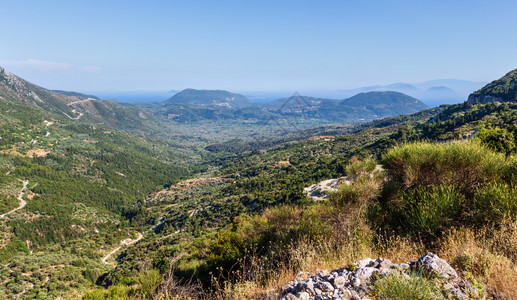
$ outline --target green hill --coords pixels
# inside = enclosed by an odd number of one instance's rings
[[[288,98],[279,99],[267,104],[262,105],[270,111],[275,112],[279,112],[285,115],[301,116],[334,122],[347,123],[354,123],[370,121],[379,118],[413,113],[421,110],[427,108],[425,104],[414,98],[401,93],[388,91],[389,92],[371,92],[358,94],[348,99],[340,100],[310,97],[298,95]]]
[[[186,104],[202,106],[214,107],[241,108],[251,106],[251,102],[245,96],[222,90],[207,90],[185,89],[164,101],[164,105],[173,104]]]
[[[380,92],[375,92],[361,93],[343,101],[339,104],[350,106],[364,108],[367,110],[372,112],[379,117],[391,116],[403,114],[413,113],[421,110],[427,108],[427,105],[412,97],[402,93],[390,91],[382,91]]]
[[[61,298],[70,293],[80,296],[80,291],[94,286],[98,277],[109,270],[109,266],[100,259],[127,238],[136,238],[137,228],[130,224],[149,222],[149,216],[135,208],[135,204],[153,191],[175,183],[180,178],[188,174],[176,150],[165,142],[137,136],[112,128],[117,127],[130,131],[136,127],[140,130],[150,128],[139,125],[131,128],[135,110],[123,109],[113,103],[57,94],[29,83],[2,69],[0,73],[0,175],[0,214],[7,214],[0,218],[0,299],[28,298],[40,298],[44,299]],[[22,196],[27,205],[18,210],[12,211],[21,204],[19,198],[23,185],[21,181],[28,181],[28,185]]]
[[[471,103],[475,103],[476,102],[484,104],[485,103],[498,101],[501,102],[513,102],[517,101],[517,69],[508,73],[501,78],[490,83],[481,89],[473,93],[469,96],[467,101]]]

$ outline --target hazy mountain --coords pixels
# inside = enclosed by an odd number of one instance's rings
[[[166,104],[186,104],[202,106],[215,107],[239,108],[251,106],[250,100],[243,95],[237,94],[222,90],[205,90],[185,89],[163,102]]]
[[[448,87],[444,86],[432,86],[423,91],[420,92],[420,99],[427,103],[431,106],[435,106],[443,104],[447,104],[459,102],[463,99],[465,99],[467,93],[462,94]]]
[[[343,96],[349,97],[359,93],[374,91],[397,91],[419,99],[426,104],[431,107],[443,104],[451,104],[463,102],[467,98],[469,94],[487,84],[483,82],[475,82],[463,80],[451,79],[439,79],[437,80],[432,80],[419,83],[397,83],[386,85],[377,85],[345,90],[340,90],[339,94]]]
[[[477,102],[481,103],[485,103],[497,101],[502,102],[513,102],[517,101],[517,69],[508,73],[501,78],[490,83],[481,89],[471,94],[468,98],[468,102],[472,103]]]
[[[432,87],[439,86],[447,87],[461,94],[470,93],[482,87],[488,83],[486,82],[477,82],[465,80],[455,79],[436,79],[414,84],[418,88],[422,90],[428,89]]]
[[[404,92],[405,93],[418,92],[419,90],[418,88],[411,84],[405,83],[395,83],[386,86],[382,88],[383,90],[394,91]]]
[[[412,113],[427,108],[425,104],[414,98],[398,92],[387,91],[385,92],[376,92],[360,93],[348,99],[340,100],[310,97],[298,95],[288,98],[279,99],[263,105],[270,111],[274,111],[279,112],[285,115],[298,115],[310,118],[320,119],[335,122],[357,122],[389,116]]]

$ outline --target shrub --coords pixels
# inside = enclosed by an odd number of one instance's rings
[[[476,135],[476,138],[480,140],[483,144],[487,145],[490,149],[507,154],[508,155],[515,152],[517,147],[515,143],[516,141],[514,133],[503,128],[497,128],[499,127],[492,128],[488,128],[482,127]]]
[[[401,206],[398,213],[393,216],[399,220],[404,228],[414,233],[423,233],[436,234],[444,228],[456,222],[460,212],[462,204],[465,201],[464,196],[451,186],[439,186],[430,188],[421,188],[405,191],[400,197]]]
[[[517,168],[517,161],[513,156],[507,157],[503,154],[494,152],[477,142],[455,142],[442,144],[416,143],[403,145],[390,150],[383,159],[390,180],[383,186],[381,198],[370,206],[369,219],[372,224],[381,227],[387,226],[400,231],[408,231],[416,235],[427,237],[439,235],[448,226],[470,226],[481,227],[488,222],[501,222],[506,215],[513,216],[517,214],[517,192],[514,186],[515,176],[514,172]]]
[[[153,297],[157,291],[161,281],[162,277],[159,271],[154,269],[144,271],[140,274],[139,278],[140,288],[140,294],[143,299],[153,299]]]
[[[475,197],[476,213],[476,220],[499,223],[507,216],[517,216],[517,190],[507,184],[494,182],[478,189]]]
[[[409,188],[414,186],[421,187],[438,186],[444,183],[458,186],[462,192],[471,195],[477,186],[500,177],[506,167],[504,155],[496,153],[475,142],[455,142],[440,144],[421,143],[406,144],[392,149],[382,158],[388,174],[393,180],[404,188]]]
[[[371,292],[379,298],[389,300],[418,300],[441,299],[439,291],[435,283],[430,279],[412,274],[408,275],[404,274],[392,274],[381,278],[373,282],[370,288]]]
[[[346,173],[349,178],[353,178],[357,175],[363,173],[368,173],[372,172],[375,168],[377,163],[373,160],[369,159],[362,160],[356,159],[358,158],[354,156],[351,160],[350,163],[346,168]]]

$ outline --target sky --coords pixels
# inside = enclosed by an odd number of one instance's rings
[[[517,23],[515,19],[517,1],[396,1],[355,0],[327,1],[288,1],[274,0],[202,1],[198,0],[178,1],[97,1],[69,1],[41,0],[8,1],[0,0],[1,37],[0,42],[0,65],[27,80],[46,88],[80,91],[164,91],[191,88],[239,91],[300,91],[335,90],[398,82],[420,82],[433,79],[450,78],[477,81],[491,81],[517,67]]]

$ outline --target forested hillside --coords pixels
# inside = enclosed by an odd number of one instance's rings
[[[122,240],[135,237],[139,227],[149,222],[152,217],[134,205],[152,192],[173,184],[189,174],[176,151],[165,143],[154,140],[148,140],[96,124],[88,124],[63,116],[44,105],[34,107],[23,100],[26,94],[14,99],[4,94],[0,100],[0,211],[1,216],[0,259],[1,297],[52,298],[67,296],[78,296],[86,289],[95,285],[97,277],[109,270],[109,265],[102,263],[101,258]],[[27,204],[16,210],[20,205],[19,194]],[[22,190],[23,181],[28,181],[27,189]]]

